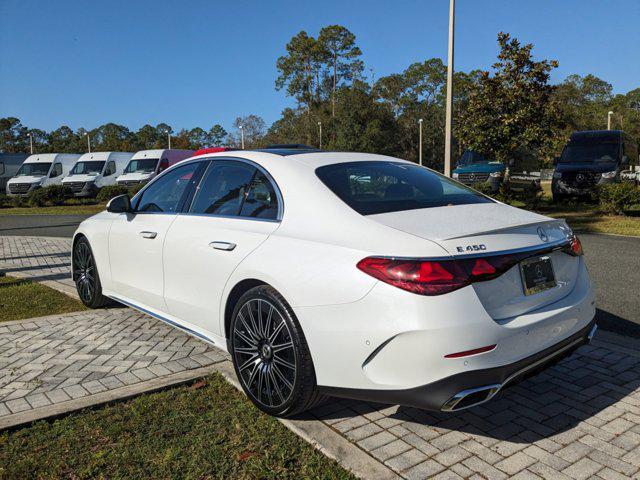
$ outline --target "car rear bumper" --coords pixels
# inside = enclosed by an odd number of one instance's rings
[[[587,326],[558,343],[524,359],[502,366],[459,373],[419,387],[399,390],[356,389],[329,387],[319,387],[323,394],[339,397],[393,404],[397,404],[431,410],[456,411],[471,407],[488,401],[505,388],[533,375],[573,353],[576,349],[590,341],[597,329],[594,319]]]

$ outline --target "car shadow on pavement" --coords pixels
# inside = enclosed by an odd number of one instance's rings
[[[599,327],[604,330],[610,331],[629,337],[640,338],[640,325],[610,312],[597,308],[596,311],[596,320]]]
[[[311,411],[306,417],[321,420],[354,441],[359,442],[362,434],[386,430],[400,438],[408,435],[417,436],[428,443],[452,431],[466,433],[482,443],[506,440],[517,443],[530,443],[558,436],[570,431],[579,424],[599,439],[610,434],[598,435],[599,428],[610,420],[608,411],[623,408],[621,400],[633,396],[635,405],[640,404],[637,395],[640,388],[640,357],[629,356],[606,348],[589,345],[580,348],[571,356],[536,375],[504,390],[487,403],[465,410],[450,413],[427,411],[409,407],[383,405],[351,400],[333,399]]]

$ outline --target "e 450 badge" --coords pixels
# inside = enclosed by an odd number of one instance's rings
[[[474,245],[458,246],[456,247],[457,251],[463,253],[475,252],[480,251],[485,251],[487,248],[485,244],[472,244]]]

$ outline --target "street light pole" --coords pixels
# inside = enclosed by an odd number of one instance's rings
[[[87,138],[88,153],[91,153],[90,137],[88,132],[85,132],[84,134]]]
[[[609,111],[607,117],[607,130],[611,130],[612,122],[611,123],[612,116],[614,113],[613,111]]]
[[[322,122],[320,121],[318,121],[319,133],[319,149],[322,149]]]
[[[28,133],[27,135],[29,136],[30,140],[30,154],[33,155],[34,151],[33,142],[33,138],[32,133]]]
[[[169,130],[167,130],[166,133],[167,133],[168,141],[168,148],[170,151],[171,147],[171,134]]]
[[[418,121],[419,125],[419,163],[422,167],[423,163],[423,120],[421,117]]]
[[[240,125],[239,127],[241,134],[241,147],[244,151],[245,147],[244,136],[244,132],[243,125]]]
[[[447,79],[446,109],[445,132],[445,146],[444,173],[446,177],[451,177],[451,159],[452,127],[452,110],[453,88],[454,60],[454,32],[455,0],[450,0],[449,23],[448,52]]]

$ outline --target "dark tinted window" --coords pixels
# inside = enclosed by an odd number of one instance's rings
[[[613,162],[618,160],[621,144],[621,140],[619,134],[604,134],[575,135],[571,137],[568,143],[563,150],[559,161],[563,163],[584,162]]]
[[[242,206],[241,213],[242,216],[267,219],[276,219],[278,214],[278,205],[277,198],[274,186],[262,172],[257,171],[251,184],[251,186]]]
[[[396,162],[357,162],[334,164],[318,168],[316,172],[319,178],[339,197],[352,208],[361,214],[366,215],[406,210],[454,205],[482,203],[492,203],[490,199],[458,183],[424,168],[415,165]]]
[[[62,174],[62,165],[59,163],[54,163],[53,166],[52,170],[51,168],[50,178],[53,178],[58,176]]]
[[[111,161],[109,161],[105,169],[104,174],[105,177],[108,176],[114,175],[116,171],[116,167],[115,162]]]
[[[241,162],[225,161],[213,161],[204,176],[190,209],[192,213],[234,216],[239,214],[244,199],[256,171],[254,167]]]
[[[137,202],[137,211],[142,212],[165,212],[176,213],[180,205],[183,197],[199,165],[198,161],[180,167],[160,177],[152,183],[141,193],[141,197]]]

